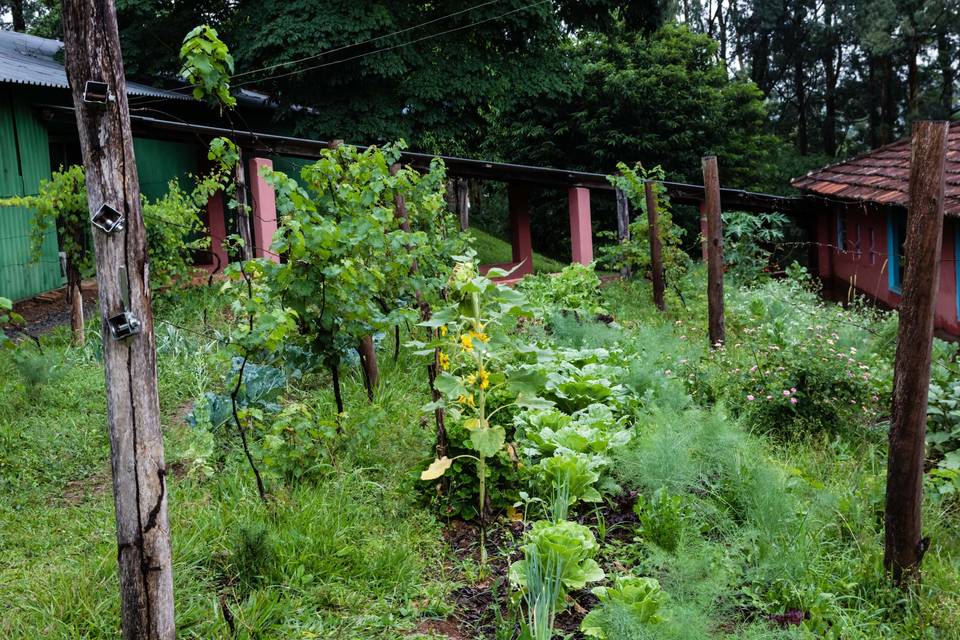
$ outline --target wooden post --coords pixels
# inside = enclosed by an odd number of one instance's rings
[[[702,160],[705,196],[704,207],[707,223],[707,236],[706,240],[708,269],[708,319],[709,339],[712,347],[725,342],[723,285],[723,236],[721,214],[719,176],[716,156],[706,156]]]
[[[919,579],[919,567],[928,542],[921,538],[921,515],[928,394],[934,321],[943,229],[944,171],[948,129],[948,122],[920,121],[913,125],[907,232],[905,246],[906,266],[899,312],[899,323],[894,372],[891,422],[889,434],[887,485],[885,516],[885,545],[884,564],[898,585]]]
[[[250,223],[250,212],[247,202],[246,184],[244,166],[243,150],[237,147],[238,158],[234,173],[235,187],[235,199],[237,203],[237,230],[243,244],[242,251],[244,260],[250,260],[254,258],[253,239]]]
[[[85,343],[85,324],[81,286],[79,281],[68,285],[68,289],[67,293],[71,303],[71,334],[72,332],[71,344],[76,347],[82,347]]]
[[[665,287],[664,268],[662,258],[662,251],[658,221],[657,199],[653,183],[646,180],[645,185],[645,200],[648,219],[652,282],[653,288],[653,297],[655,304],[660,311],[665,311]]]
[[[621,188],[615,189],[617,208],[617,218],[618,240],[622,244],[630,241],[630,230],[629,226],[630,220],[630,206],[628,198]],[[632,271],[629,263],[625,261],[621,269],[621,276],[626,279],[631,277]]]
[[[460,227],[461,231],[466,231],[469,227],[469,211],[470,207],[469,196],[469,185],[466,178],[458,178],[456,181],[456,204]]]
[[[116,17],[113,0],[64,0],[62,6],[67,76],[70,81],[86,175],[88,203],[93,216],[106,204],[123,215],[123,227],[109,233],[95,226],[92,231],[95,250],[100,311],[103,317],[102,336],[117,534],[123,639],[173,640],[175,636],[173,589],[164,456],[159,411],[155,348],[146,241]],[[112,337],[109,319],[127,311],[140,323],[140,332],[122,339]],[[86,81],[105,82],[110,98],[99,103],[84,100]]]
[[[436,429],[436,439],[437,457],[446,456],[448,451],[448,442],[445,427],[445,414],[443,408],[437,406],[434,410]],[[435,381],[440,371],[439,357],[440,351],[437,347],[434,351],[433,363],[427,366],[428,378],[432,401],[437,402],[441,397],[439,392],[435,387]],[[411,227],[404,197],[398,193],[395,200],[397,214],[400,218],[401,228],[406,232],[410,233]],[[421,291],[417,289],[415,296],[420,313],[421,321],[429,320],[431,313],[430,305],[424,298]],[[391,175],[396,175],[402,167],[398,162],[390,166]],[[415,259],[411,265],[411,273],[417,273],[418,265]]]

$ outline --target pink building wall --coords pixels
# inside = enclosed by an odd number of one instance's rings
[[[871,208],[858,212],[847,210],[844,214],[846,225],[846,241],[842,249],[837,246],[837,211],[819,214],[815,228],[815,239],[817,243],[817,273],[822,277],[856,289],[877,299],[892,308],[897,308],[901,297],[898,292],[891,290],[889,272],[891,266],[889,257],[887,216],[885,212]],[[945,220],[942,242],[939,290],[935,312],[935,327],[945,333],[960,337],[957,303],[956,220]]]

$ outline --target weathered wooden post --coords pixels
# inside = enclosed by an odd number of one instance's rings
[[[102,328],[108,418],[117,532],[123,639],[173,640],[175,636],[173,589],[164,456],[159,411],[155,347],[146,242],[121,52],[113,0],[64,0],[62,6],[67,75],[70,81],[86,175],[88,202],[92,217]]]
[[[705,193],[704,208],[707,220],[707,236],[706,240],[708,271],[708,332],[711,346],[725,343],[723,284],[723,236],[721,214],[719,177],[716,156],[705,156],[702,160]]]
[[[437,447],[437,458],[446,456],[448,451],[448,442],[445,427],[445,415],[443,407],[435,407],[434,412],[436,425]],[[432,400],[435,404],[441,397],[439,392],[435,387],[435,381],[441,369],[439,358],[440,351],[438,347],[434,352],[433,363],[427,366],[428,378]],[[400,218],[401,228],[406,232],[410,232],[411,227],[404,197],[398,193],[395,200],[397,214]],[[421,291],[417,290],[415,296],[422,321],[430,320],[431,315],[430,305],[424,298]],[[394,163],[390,168],[391,175],[396,175],[402,166],[398,163]],[[417,273],[418,265],[415,259],[411,265],[411,273]]]
[[[621,245],[630,241],[630,230],[629,226],[630,220],[630,206],[629,201],[625,193],[622,189],[618,188],[615,190],[617,209],[617,218],[618,240]],[[632,277],[632,269],[626,260],[621,268],[621,276],[626,279]]]
[[[243,244],[242,248],[243,260],[250,260],[255,258],[252,232],[249,218],[250,212],[247,201],[246,183],[243,154],[242,150],[238,145],[237,150],[238,159],[234,169],[235,192],[237,223],[237,231]]]
[[[665,279],[658,219],[657,199],[653,183],[649,181],[645,181],[645,201],[647,210],[649,233],[653,294],[655,304],[660,311],[665,311]]]
[[[461,231],[466,231],[469,227],[469,211],[470,207],[469,194],[469,185],[467,179],[459,177],[456,181],[456,207]]]
[[[905,247],[906,265],[902,297],[899,307],[899,323],[894,372],[891,424],[889,438],[885,525],[885,544],[884,565],[898,585],[919,579],[919,567],[928,542],[921,537],[921,515],[927,409],[936,295],[938,285],[943,227],[944,169],[949,123],[942,121],[921,121],[913,125],[907,230]]]

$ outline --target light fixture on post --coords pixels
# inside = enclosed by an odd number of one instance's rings
[[[91,219],[92,224],[106,233],[111,234],[124,228],[124,215],[108,204],[104,203]]]
[[[107,323],[111,336],[115,340],[122,340],[140,333],[142,328],[142,324],[129,309],[129,289],[126,268],[122,266],[118,270],[118,275],[123,306],[123,311],[107,319]]]
[[[110,93],[108,83],[92,80],[88,80],[84,87],[83,100],[85,104],[103,106],[114,97]]]

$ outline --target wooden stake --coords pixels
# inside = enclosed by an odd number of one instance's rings
[[[721,214],[719,176],[716,156],[706,156],[702,160],[705,196],[704,206],[707,224],[708,302],[709,339],[712,347],[725,343],[723,284],[723,236]]]
[[[237,229],[243,244],[242,250],[244,261],[254,259],[254,246],[252,233],[250,225],[250,210],[247,203],[246,186],[243,151],[238,147],[237,149],[238,157],[234,175],[235,185],[235,199],[237,203]]]
[[[456,181],[456,205],[461,231],[467,230],[469,226],[469,211],[470,207],[469,198],[469,186],[466,178],[458,178]]]
[[[645,201],[647,210],[649,233],[649,238],[653,292],[653,297],[655,304],[660,311],[665,311],[665,283],[661,244],[658,221],[657,199],[653,183],[646,180],[645,185]]]
[[[889,440],[885,525],[885,545],[884,564],[898,586],[919,579],[919,567],[928,542],[921,538],[921,515],[928,394],[935,309],[940,265],[943,228],[944,168],[949,126],[947,122],[920,121],[913,128],[908,214],[905,251],[906,267],[899,313],[899,323],[894,372],[892,412]]]
[[[121,52],[113,0],[63,0],[62,7],[67,75],[70,81],[85,169],[91,215],[107,204],[124,216],[124,227],[111,233],[93,227],[102,327],[108,421],[116,517],[123,639],[173,640],[175,636],[173,589],[163,442],[160,425],[155,350],[146,242]],[[126,311],[140,322],[140,332],[124,339],[111,338],[108,319]],[[92,104],[83,99],[87,80],[107,83],[109,100]]]
[[[82,347],[85,343],[85,324],[83,308],[83,301],[80,283],[76,282],[69,285],[69,293],[71,304],[71,331],[72,335],[71,344],[76,347]]]
[[[630,220],[630,207],[628,198],[621,188],[615,189],[617,208],[617,225],[619,242],[623,244],[630,241],[630,230],[629,226]],[[632,277],[632,271],[630,266],[626,261],[621,268],[621,276],[626,279]]]

